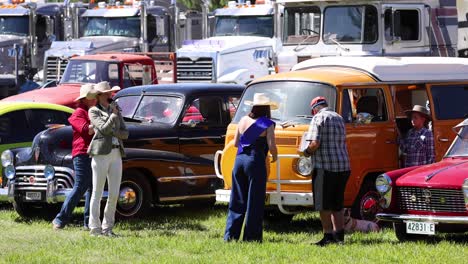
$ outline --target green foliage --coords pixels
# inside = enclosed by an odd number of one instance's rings
[[[178,0],[178,1],[186,6],[190,9],[201,10],[201,6],[202,0]],[[213,10],[224,6],[227,4],[228,0],[211,0],[210,9]]]

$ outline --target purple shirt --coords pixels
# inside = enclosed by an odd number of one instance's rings
[[[406,167],[416,166],[430,164],[435,162],[435,153],[433,133],[429,129],[425,128],[418,130],[412,128],[408,133],[405,139],[401,141],[401,150],[406,154],[403,166]]]

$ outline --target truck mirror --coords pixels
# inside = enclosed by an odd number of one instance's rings
[[[144,65],[143,67],[142,80],[142,84],[144,85],[148,85],[153,83],[151,71],[152,68],[148,65]]]

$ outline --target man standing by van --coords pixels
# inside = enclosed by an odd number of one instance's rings
[[[315,167],[313,175],[313,193],[315,209],[319,211],[324,234],[323,238],[314,245],[325,246],[333,243],[344,244],[344,193],[347,181],[350,175],[350,166],[346,142],[345,124],[341,116],[328,107],[328,104],[325,97],[317,97],[312,100],[310,105],[313,118],[310,124],[308,136],[309,146],[304,150],[304,155],[311,156],[315,163]]]

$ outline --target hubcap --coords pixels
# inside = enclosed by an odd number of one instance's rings
[[[123,210],[127,210],[131,209],[137,205],[137,195],[136,191],[132,188],[127,186],[123,186],[120,191],[118,203],[120,208],[121,207]]]
[[[363,220],[374,221],[376,220],[376,214],[380,212],[382,209],[379,204],[379,197],[377,193],[373,192],[368,192],[362,197],[360,205],[360,211],[361,217]]]

